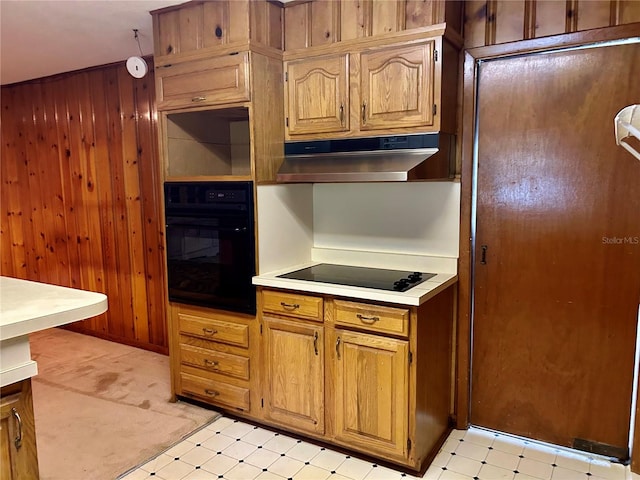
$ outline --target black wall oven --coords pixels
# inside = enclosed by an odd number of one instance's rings
[[[165,201],[168,289],[169,300],[178,302],[252,314],[256,314],[256,294],[251,279],[255,272],[255,248],[253,186],[251,182],[166,182],[164,186]]]

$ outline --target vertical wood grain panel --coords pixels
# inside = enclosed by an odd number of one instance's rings
[[[311,45],[315,46],[332,43],[340,41],[339,21],[340,17],[340,2],[329,0],[316,0],[311,3]]]
[[[1,182],[2,221],[0,231],[0,274],[107,293],[110,308],[106,314],[73,324],[71,329],[165,353],[167,349],[165,319],[162,221],[160,204],[154,81],[152,76],[139,80],[132,79],[121,64],[41,79],[2,88],[2,160],[0,168]]]
[[[283,15],[282,8],[278,5],[274,3],[267,3],[267,13],[266,20],[268,27],[267,45],[278,50],[282,50],[283,46]]]
[[[157,187],[160,183],[159,169],[140,169],[141,204],[142,208],[145,257],[145,272],[147,283],[147,299],[149,342],[158,345],[163,345],[167,343],[166,332],[163,321],[159,322],[165,318],[164,273],[164,243],[163,230],[158,227],[157,219],[163,218],[163,212],[161,206],[161,199]],[[156,117],[155,100],[153,89],[153,77],[147,77],[134,83],[135,101],[138,118],[138,162],[142,165],[145,158],[159,158],[157,148],[158,144],[157,131],[151,119]]]
[[[311,46],[310,27],[311,2],[297,4],[290,7],[285,6],[284,11],[285,26],[284,31],[285,44],[284,46],[285,50],[294,50]]]
[[[9,238],[10,249],[2,249],[1,255],[3,259],[2,264],[8,263],[12,264],[11,272],[15,277],[25,279],[29,278],[27,270],[27,254],[25,244],[25,233],[23,227],[23,214],[20,199],[20,190],[28,187],[21,184],[19,179],[18,170],[19,163],[24,161],[21,151],[22,137],[18,131],[21,113],[18,109],[17,91],[13,90],[9,92],[3,92],[2,97],[3,107],[2,111],[3,119],[2,123],[3,153],[1,164],[3,177],[2,183],[3,217],[8,218],[6,233]],[[3,118],[12,118],[11,122],[5,122]]]
[[[471,0],[464,3],[464,35],[465,47],[470,48],[485,45],[485,35],[487,20],[487,0]]]
[[[125,199],[127,222],[127,235],[130,240],[129,251],[129,259],[131,266],[131,276],[133,300],[134,326],[134,340],[149,342],[149,334],[147,321],[148,315],[146,299],[146,287],[143,237],[140,184],[138,162],[137,125],[137,118],[134,101],[133,84],[130,77],[126,71],[119,69],[120,106],[123,135],[123,164]]]
[[[246,40],[248,36],[249,28],[249,4],[248,0],[234,0],[228,2],[229,21],[228,26],[228,41],[231,42]]]
[[[512,41],[522,40],[524,36],[525,3],[524,0],[500,0],[496,4],[495,39],[495,43],[502,43]]]
[[[345,40],[366,37],[370,35],[371,29],[371,11],[372,5],[371,0],[352,0],[354,1],[344,2],[341,5],[341,15],[340,13],[341,25],[340,30],[341,40]]]
[[[203,42],[203,47],[210,47],[227,43],[230,34],[229,21],[229,2],[222,3],[206,2],[202,5],[203,11],[203,30],[202,34]],[[217,28],[220,28],[222,34],[219,39],[215,33]]]
[[[158,15],[157,21],[158,29],[158,34],[155,40],[155,54],[160,56],[180,52],[179,43],[180,45],[179,30],[179,20],[178,11],[170,11]]]
[[[372,35],[377,35],[404,30],[405,12],[405,0],[394,1],[378,0],[373,0],[372,13]]]
[[[609,27],[611,14],[611,0],[580,0],[578,3],[577,28],[578,31],[596,28]]]
[[[180,52],[194,51],[202,47],[203,39],[203,4],[182,8],[178,11],[179,25],[179,32]]]
[[[434,0],[406,0],[405,21],[405,25],[406,29],[416,28],[423,26],[431,25],[437,22],[434,15],[436,7],[435,3],[441,3]]]
[[[636,0],[619,0],[615,1],[614,8],[615,9],[614,14],[613,24],[618,25],[637,22],[640,22],[640,3]]]
[[[566,0],[548,0],[542,1],[536,0],[534,9],[535,19],[535,38],[551,35],[561,34],[565,32],[565,24],[567,3]]]

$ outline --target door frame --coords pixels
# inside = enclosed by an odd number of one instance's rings
[[[464,51],[462,83],[461,154],[460,172],[461,180],[460,244],[458,268],[458,318],[456,334],[456,393],[455,398],[456,428],[465,430],[469,426],[471,399],[471,362],[473,299],[473,280],[475,217],[475,149],[477,140],[476,109],[477,92],[476,88],[477,76],[477,65],[479,61],[515,55],[549,51],[633,37],[640,37],[640,22],[625,25],[495,45],[473,48]],[[630,426],[633,432],[631,455],[631,470],[636,473],[640,473],[640,409],[636,404],[635,423]],[[636,390],[640,389],[640,382],[636,383]],[[613,118],[612,122],[611,135],[613,135]]]

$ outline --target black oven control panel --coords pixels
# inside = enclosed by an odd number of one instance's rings
[[[247,210],[252,207],[253,189],[252,182],[166,182],[164,186],[165,200],[165,207],[169,210],[198,209],[206,209]]]

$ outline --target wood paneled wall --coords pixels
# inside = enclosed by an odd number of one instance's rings
[[[0,274],[8,276],[106,293],[110,307],[105,314],[75,323],[71,329],[164,353],[168,351],[165,321],[163,229],[161,223],[159,165],[157,157],[157,127],[153,74],[137,81],[128,74],[123,63],[3,87],[1,93],[1,189]]]
[[[480,0],[465,1],[464,24],[464,36],[466,48],[490,45],[599,28],[640,22],[640,1],[635,0]]]
[[[301,0],[284,4],[285,9],[284,24],[284,38],[285,50],[294,50],[335,43],[342,41],[390,33],[447,22],[453,31],[461,33],[462,23],[462,1],[452,0],[443,1],[437,0],[340,0]]]

